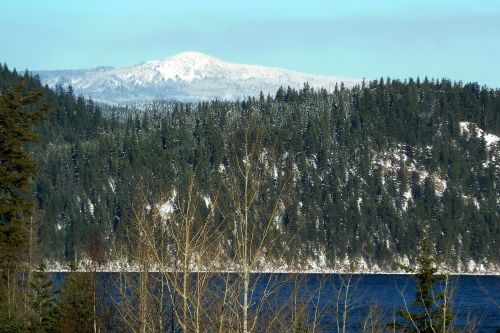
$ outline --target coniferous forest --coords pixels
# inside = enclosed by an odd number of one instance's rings
[[[254,180],[264,189],[254,199],[260,208],[278,202],[272,228],[274,242],[265,249],[265,257],[302,268],[311,260],[322,260],[331,267],[347,258],[361,259],[369,265],[391,270],[401,258],[415,259],[415,248],[426,229],[441,261],[454,269],[472,269],[472,262],[494,268],[499,266],[500,208],[499,199],[500,145],[491,135],[500,136],[500,92],[477,84],[424,79],[392,80],[387,78],[366,82],[353,88],[337,87],[334,91],[314,90],[306,84],[299,91],[283,87],[273,96],[262,96],[238,102],[217,101],[187,104],[164,101],[133,107],[115,107],[95,104],[90,100],[75,95],[70,87],[59,87],[54,90],[42,86],[36,77],[12,71],[5,65],[0,67],[0,89],[8,89],[25,79],[28,90],[42,89],[43,95],[41,102],[50,106],[49,119],[38,129],[39,139],[28,148],[39,169],[32,182],[33,216],[39,257],[60,262],[98,256],[101,262],[118,258],[120,248],[129,241],[127,235],[139,205],[166,207],[174,213],[179,210],[189,184],[195,187],[196,219],[202,220],[210,216],[210,224],[229,257],[236,244],[228,212],[234,211],[231,188],[231,170],[245,153],[247,139],[260,144],[256,163],[259,175]],[[255,211],[253,223],[259,224],[259,213]]]

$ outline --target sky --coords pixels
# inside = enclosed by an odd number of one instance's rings
[[[405,79],[411,77],[447,78],[456,81],[473,81],[493,87],[500,87],[500,0],[371,0],[287,1],[255,0],[249,1],[111,0],[0,0],[0,62],[21,70],[77,69],[106,65],[120,67],[156,59],[163,59],[184,51],[199,51],[230,62],[279,67],[307,73],[371,79],[385,77]]]

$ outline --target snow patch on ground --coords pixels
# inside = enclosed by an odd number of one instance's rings
[[[212,204],[211,198],[208,196],[203,196],[203,199],[205,203],[206,207],[206,208],[210,208]]]
[[[94,205],[89,198],[87,201],[87,205],[90,212],[93,217],[94,215],[94,209],[95,209]]]
[[[395,269],[391,270],[382,268],[375,264],[369,263],[363,258],[346,258],[332,264],[328,264],[324,254],[318,254],[315,259],[308,260],[304,266],[299,268],[275,261],[271,262],[264,259],[260,258],[251,273],[290,273],[313,274],[412,274],[400,269]],[[79,261],[78,270],[89,272],[93,271],[100,272],[137,272],[141,271],[141,266],[126,259],[120,259],[110,260],[103,264],[96,263],[86,258]],[[459,264],[456,270],[445,266],[439,266],[439,273],[454,275],[465,275],[469,274],[474,275],[489,275],[500,276],[500,266],[491,264],[490,266],[484,262],[478,262],[470,260],[463,265]],[[194,263],[190,269],[192,272],[237,273],[241,271],[237,263],[211,263],[210,267],[197,267]],[[69,272],[68,264],[56,261],[49,261],[47,264],[47,272]],[[148,272],[172,272],[177,271],[173,268],[160,265],[150,264]],[[410,266],[410,261],[406,256],[394,259],[396,263],[402,266]],[[196,262],[195,257],[192,262]]]
[[[177,209],[177,207],[175,203],[175,198],[176,200],[177,196],[176,190],[173,190],[171,197],[166,201],[163,204],[159,205],[158,209],[161,217],[165,220],[169,218],[172,213]]]
[[[115,193],[116,189],[116,185],[114,180],[113,178],[109,178],[108,181],[108,183],[113,193]]]
[[[474,123],[464,121],[459,123],[460,133],[470,138],[471,134],[478,138],[484,138],[487,148],[490,148],[495,145],[499,143],[500,137],[490,133],[485,132],[484,130],[480,128]]]
[[[422,184],[429,176],[435,188],[435,192],[437,196],[442,196],[447,187],[447,182],[435,173],[431,174],[421,166],[418,166],[415,160],[409,159],[405,152],[404,145],[399,145],[390,150],[377,155],[373,160],[371,164],[380,166],[382,184],[385,184],[385,176],[395,176],[403,164],[406,173],[415,173],[418,177],[418,181]],[[406,201],[403,204],[403,209],[406,209],[408,200],[411,200],[411,191],[407,191],[401,194]],[[426,149],[431,150],[432,146],[427,146]]]

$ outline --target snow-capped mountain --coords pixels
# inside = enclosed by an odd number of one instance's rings
[[[311,87],[332,90],[337,83],[343,82],[347,86],[351,86],[361,81],[356,79],[323,76],[307,74],[276,68],[269,68],[261,66],[229,63],[198,52],[186,52],[161,60],[154,60],[123,68],[104,67],[78,70],[36,71],[42,82],[52,87],[59,85],[66,86],[71,85],[76,93],[92,98],[97,101],[114,104],[132,104],[161,99],[184,101],[197,101],[218,99],[223,100],[231,100],[244,99],[248,96],[257,96],[261,91],[265,94],[274,94],[280,86],[297,88],[301,88],[306,81]]]

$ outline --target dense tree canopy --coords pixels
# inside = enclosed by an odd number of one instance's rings
[[[41,91],[32,85],[33,81],[27,74],[23,77],[19,77],[16,73],[9,72],[5,65],[1,69],[0,92],[0,332],[22,332],[28,329],[28,321],[22,309],[22,305],[19,301],[21,294],[18,287],[25,282],[20,276],[21,264],[26,263],[27,235],[27,220],[31,217],[33,210],[33,197],[30,192],[32,182],[37,166],[26,145],[36,140],[37,136],[33,129],[46,115],[47,107],[39,104],[41,97]]]
[[[25,245],[26,221],[32,211],[32,199],[28,193],[30,182],[37,168],[36,163],[26,149],[26,144],[35,141],[37,137],[33,129],[45,115],[46,108],[33,105],[41,98],[41,91],[28,91],[26,81],[18,81],[11,87],[4,87],[0,92],[0,266],[3,272],[19,261],[20,251]]]
[[[139,108],[99,106],[81,97],[74,96],[71,89],[45,90],[45,100],[55,106],[49,123],[40,130],[41,144],[31,150],[41,169],[36,179],[36,210],[41,219],[39,237],[45,256],[61,261],[90,253],[91,248],[104,247],[105,256],[111,256],[124,237],[124,230],[131,219],[133,194],[141,184],[146,184],[152,203],[162,194],[171,193],[189,172],[195,171],[201,208],[207,198],[221,192],[220,185],[232,160],[231,155],[236,143],[241,142],[240,130],[249,111],[266,127],[265,148],[272,153],[272,166],[262,180],[274,188],[262,202],[269,202],[284,181],[290,182],[291,189],[284,198],[280,218],[280,232],[294,235],[294,246],[289,256],[298,264],[306,258],[317,258],[322,252],[330,263],[354,257],[388,267],[399,256],[413,256],[423,229],[427,227],[439,255],[453,265],[473,261],[498,264],[499,222],[498,186],[499,174],[499,144],[486,141],[484,133],[500,136],[500,92],[473,84],[454,83],[447,81],[379,79],[348,89],[341,86],[332,92],[313,90],[306,85],[302,90],[280,89],[275,96],[262,96],[239,102],[219,102],[192,104],[157,102]],[[2,84],[17,77],[4,67],[0,74]],[[224,215],[214,216],[214,223],[224,223]],[[278,243],[270,253],[282,253]],[[31,86],[40,85],[35,77],[30,79]]]

